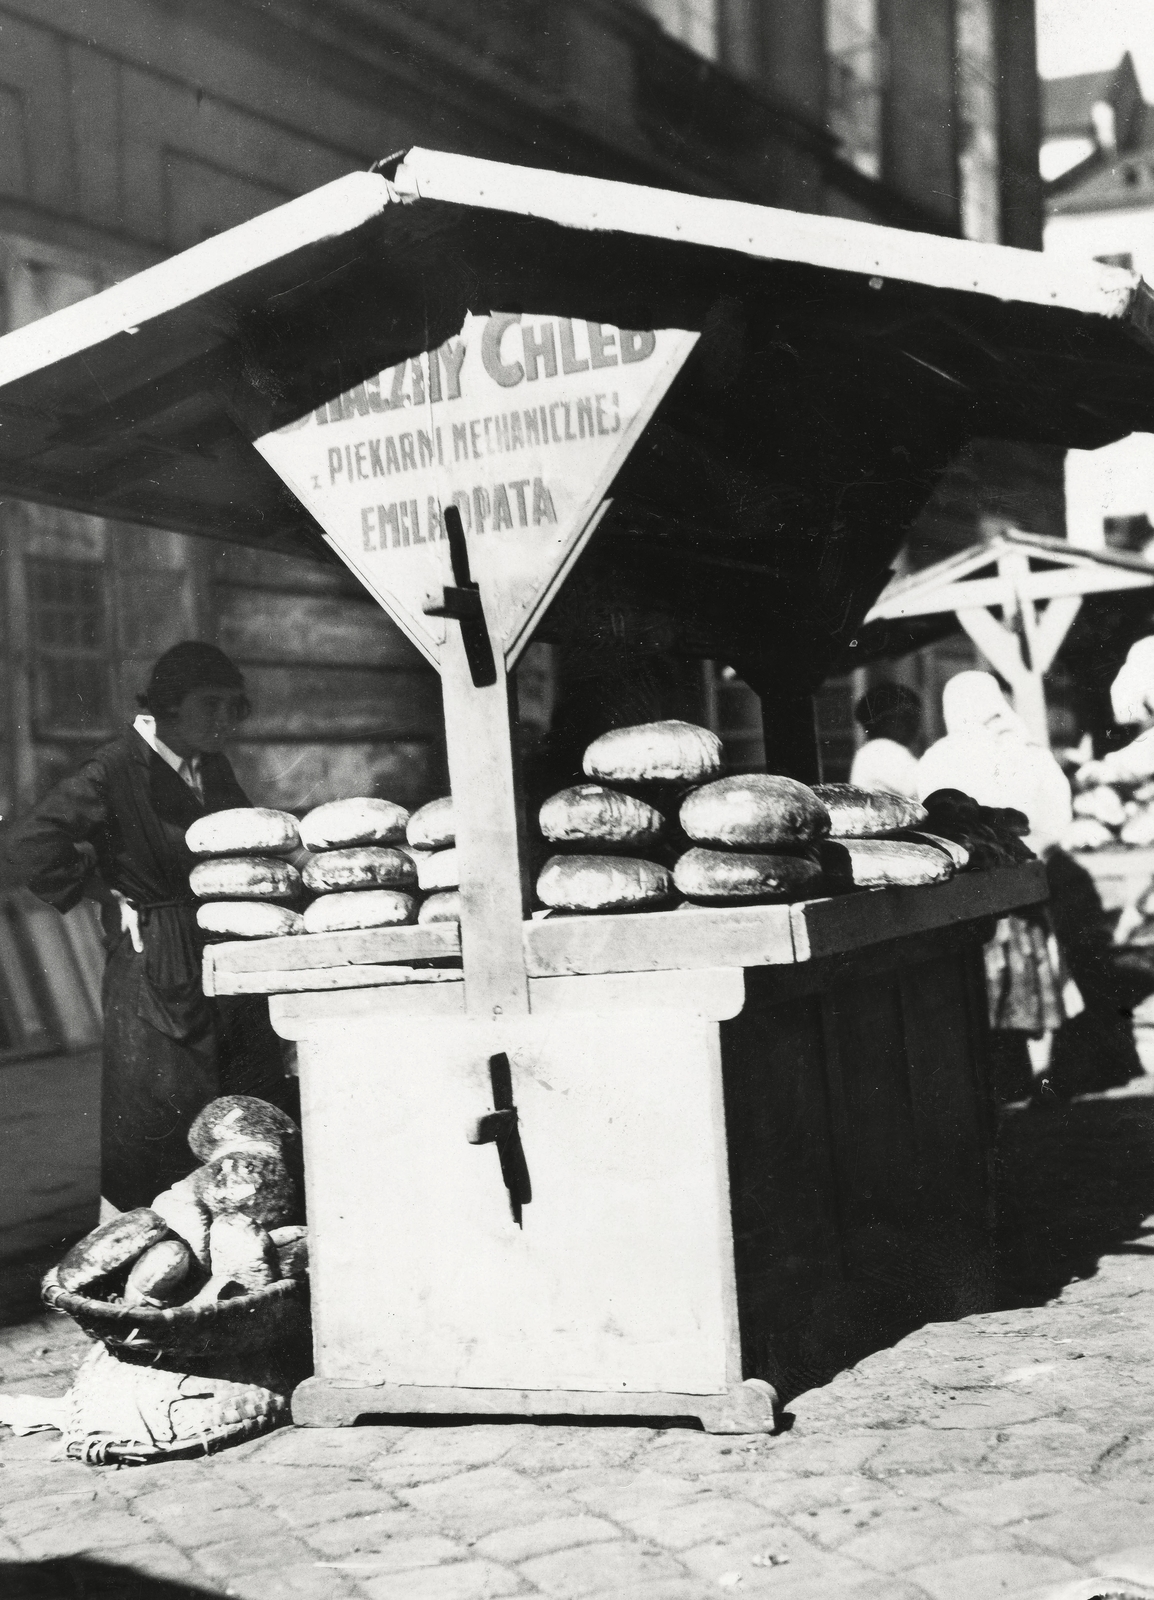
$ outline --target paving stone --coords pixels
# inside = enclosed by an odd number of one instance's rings
[[[644,1546],[624,1541],[615,1543],[601,1543],[552,1553],[533,1558],[520,1564],[520,1573],[544,1593],[565,1598],[602,1593],[624,1596],[632,1594],[636,1586],[657,1580],[685,1578],[684,1568],[665,1552],[647,1550]]]
[[[300,1465],[332,1466],[348,1470],[358,1464],[371,1462],[386,1453],[386,1444],[373,1427],[333,1429],[290,1427],[277,1430],[239,1448],[249,1452],[248,1459],[257,1459],[262,1465],[284,1462]],[[239,1469],[239,1459],[233,1466]]]
[[[745,1500],[729,1499],[709,1493],[689,1503],[678,1503],[638,1514],[614,1512],[615,1520],[624,1523],[637,1536],[671,1550],[687,1549],[707,1539],[723,1540],[730,1536],[769,1534],[775,1529],[774,1519]]]
[[[1096,1504],[1080,1505],[1072,1515],[1062,1512],[1024,1524],[1023,1533],[1032,1543],[1049,1548],[1074,1561],[1090,1562],[1103,1551],[1118,1550],[1154,1542],[1154,1506],[1144,1506],[1119,1498]]]
[[[268,1507],[294,1526],[304,1528],[348,1518],[359,1518],[391,1511],[401,1516],[392,1493],[372,1485],[358,1484],[318,1491],[306,1485],[298,1487],[290,1483],[278,1491],[263,1490],[261,1498]]]
[[[313,1551],[282,1529],[277,1535],[235,1539],[209,1544],[196,1544],[194,1549],[186,1544],[196,1564],[211,1576],[228,1578],[241,1573],[275,1569],[289,1566],[315,1564],[317,1558]]]
[[[938,1507],[915,1504],[904,1508],[889,1507],[886,1515],[877,1519],[874,1526],[854,1535],[839,1546],[840,1552],[869,1566],[896,1573],[904,1573],[923,1564],[988,1551],[1013,1549],[1014,1540],[983,1524],[971,1522]]]
[[[147,1536],[147,1526],[124,1511],[100,1509],[85,1514],[64,1517],[47,1526],[18,1533],[15,1537],[25,1557],[38,1560],[67,1555],[83,1550],[111,1550],[140,1544]]]
[[[855,1504],[889,1497],[893,1492],[889,1487],[861,1474],[808,1477],[785,1480],[767,1480],[757,1474],[744,1472],[736,1480],[731,1479],[732,1491],[764,1509],[784,1516],[826,1506]],[[718,1475],[701,1480],[704,1486],[711,1488],[728,1487]]]
[[[1082,1507],[1110,1503],[1110,1492],[1089,1486],[1070,1474],[1038,1473],[1027,1477],[1010,1480],[1000,1479],[983,1487],[940,1495],[941,1503],[962,1514],[995,1525],[1008,1525],[1026,1519],[1061,1512],[1075,1512]]]
[[[477,1541],[475,1548],[477,1554],[507,1563],[517,1563],[534,1556],[596,1542],[620,1539],[621,1529],[606,1521],[585,1513],[558,1519],[547,1519],[524,1526],[503,1529]]]
[[[428,1518],[406,1507],[359,1517],[346,1517],[334,1522],[296,1530],[302,1539],[326,1556],[336,1558],[362,1553],[376,1554],[387,1550],[395,1542],[441,1536],[437,1526]],[[463,1542],[450,1546],[453,1552],[463,1556],[465,1549]]]
[[[928,1592],[932,1600],[1002,1600],[1024,1590],[1081,1576],[1076,1568],[1056,1556],[1000,1551],[993,1553],[967,1556],[926,1565],[908,1571],[902,1575]]]
[[[877,1442],[869,1460],[869,1474],[879,1477],[939,1470],[948,1467],[955,1471],[968,1466],[976,1467],[985,1457],[989,1448],[986,1436],[974,1430],[959,1430],[947,1439],[942,1430],[914,1425],[888,1430]]]
[[[285,1530],[282,1519],[267,1508],[248,1505],[209,1509],[196,1504],[183,1513],[179,1507],[167,1503],[160,1512],[155,1510],[150,1499],[139,1502],[138,1525],[155,1525],[184,1547],[189,1548],[208,1543],[219,1544],[232,1540],[275,1538],[282,1536]]]
[[[708,1541],[678,1553],[678,1559],[693,1573],[714,1581],[730,1570],[741,1572],[743,1586],[759,1585],[788,1578],[795,1583],[823,1577],[829,1586],[865,1581],[875,1576],[872,1570],[857,1561],[823,1550],[807,1541],[792,1527],[782,1526],[771,1531],[735,1538]]]
[[[443,1482],[397,1492],[403,1501],[437,1521],[475,1538],[509,1527],[522,1526],[536,1519],[554,1518],[571,1514],[579,1508],[565,1497],[544,1492],[530,1479],[502,1467],[484,1467]]]
[[[227,1581],[224,1592],[237,1600],[345,1600],[360,1593],[352,1578],[333,1570],[312,1566],[279,1566],[269,1570],[235,1574]]]
[[[377,1537],[322,1561],[320,1565],[347,1573],[408,1571],[466,1559],[470,1553],[465,1546],[438,1533],[422,1533],[415,1536]]]
[[[51,1526],[77,1515],[86,1515],[97,1505],[99,1490],[95,1485],[89,1486],[80,1482],[72,1494],[46,1496],[35,1492],[27,1499],[22,1495],[9,1497],[0,1508],[0,1527],[12,1537],[38,1528]],[[3,1488],[10,1489],[6,1478]]]
[[[117,1548],[107,1559],[114,1560],[116,1566],[144,1574],[151,1578],[172,1581],[194,1580],[199,1583],[201,1579],[189,1555],[172,1543],[152,1536],[137,1544]],[[103,1546],[91,1553],[99,1560],[105,1559],[105,1550]]]
[[[372,1600],[490,1600],[521,1592],[524,1586],[516,1573],[486,1561],[471,1561],[454,1565],[407,1572],[374,1576],[357,1574],[358,1584]]]
[[[644,1471],[619,1471],[609,1480],[595,1476],[584,1484],[569,1486],[569,1495],[592,1510],[615,1520],[626,1520],[632,1517],[650,1515],[664,1508],[690,1504],[704,1492],[700,1484],[689,1479]]]

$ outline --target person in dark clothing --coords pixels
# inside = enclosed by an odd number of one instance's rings
[[[51,791],[14,833],[7,856],[17,876],[40,898],[63,913],[85,896],[100,903],[108,952],[103,985],[102,1194],[120,1210],[144,1204],[197,1165],[185,1139],[192,1120],[205,1103],[227,1092],[257,1095],[291,1111],[294,1083],[285,1076],[281,1050],[260,997],[208,1000],[202,991],[202,937],[187,879],[194,860],[183,840],[188,826],[205,813],[250,805],[221,749],[249,708],[241,673],[216,647],[189,640],[159,658],[141,701],[146,713]]]

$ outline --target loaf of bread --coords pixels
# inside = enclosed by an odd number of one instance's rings
[[[552,856],[546,863],[537,880],[537,896],[545,906],[555,909],[582,911],[606,911],[634,909],[666,903],[672,892],[672,878],[667,869],[650,861],[631,857],[603,855]]]
[[[93,1230],[67,1252],[56,1271],[62,1288],[71,1291],[83,1291],[100,1279],[127,1267],[153,1245],[165,1238],[169,1231],[167,1221],[150,1208],[140,1207],[119,1214]]]
[[[431,893],[459,888],[458,854],[455,846],[438,851],[418,853],[416,858],[417,878],[418,886],[422,892]]]
[[[270,1231],[270,1239],[277,1252],[279,1275],[282,1279],[304,1278],[308,1273],[308,1244],[307,1227],[303,1225],[292,1225]]]
[[[299,848],[301,841],[296,818],[289,813],[273,809],[253,807],[222,810],[197,819],[186,832],[185,839],[190,852],[199,856],[223,856],[239,854],[267,855],[287,855]]]
[[[298,898],[301,890],[301,878],[295,867],[286,861],[243,855],[202,861],[195,866],[189,876],[190,889],[197,898],[209,900],[257,900],[290,901]]]
[[[942,850],[930,845],[902,841],[875,839],[850,839],[825,842],[821,848],[822,867],[828,884],[841,889],[913,886],[945,882],[955,873],[953,863]]]
[[[211,1219],[210,1215],[189,1190],[174,1187],[159,1193],[152,1202],[151,1209],[164,1219],[172,1233],[185,1242],[201,1267],[207,1270],[209,1266],[208,1235]]]
[[[123,1295],[125,1305],[157,1308],[174,1304],[180,1297],[180,1290],[185,1287],[193,1265],[193,1256],[187,1244],[179,1238],[169,1238],[152,1245],[137,1260],[129,1272]]]
[[[708,903],[749,902],[798,899],[817,893],[821,878],[821,868],[814,860],[804,857],[716,850],[696,847],[679,857],[674,870],[674,882],[678,890],[690,899]]]
[[[197,923],[203,931],[217,936],[240,939],[259,939],[294,935],[306,930],[301,914],[287,907],[265,901],[221,900],[206,902],[197,908]]]
[[[656,808],[635,796],[610,789],[600,784],[586,783],[562,790],[545,801],[539,812],[540,831],[546,840],[556,843],[581,843],[594,846],[645,849],[657,841],[664,830],[664,818]]]
[[[680,808],[680,823],[689,839],[702,845],[750,849],[796,848],[812,843],[829,832],[829,813],[811,788],[788,777],[763,774],[748,774],[724,778],[703,787],[688,796]]]
[[[335,800],[319,805],[305,815],[300,824],[300,839],[307,849],[317,851],[371,844],[392,845],[403,841],[409,817],[408,810],[388,800],[364,797]]]
[[[406,829],[406,840],[413,848],[438,850],[455,845],[455,827],[452,796],[445,796],[429,802],[411,814]]]
[[[210,1231],[210,1248],[213,1276],[239,1283],[246,1289],[253,1290],[265,1287],[281,1278],[278,1253],[267,1231],[248,1216],[236,1213],[226,1213],[214,1217]]]
[[[324,894],[335,891],[367,890],[375,888],[409,890],[416,888],[416,869],[411,856],[404,850],[379,846],[364,846],[330,850],[314,856],[304,868],[303,878],[305,886],[314,893]]]
[[[190,1150],[203,1162],[211,1161],[217,1156],[231,1151],[250,1150],[282,1156],[287,1152],[299,1152],[302,1132],[291,1116],[268,1101],[254,1096],[235,1094],[218,1097],[205,1105],[193,1120],[187,1137]]]
[[[441,922],[460,922],[460,898],[459,891],[455,889],[433,893],[421,904],[417,918],[418,924],[425,925]]]
[[[582,771],[591,778],[618,783],[699,783],[716,776],[722,770],[722,747],[719,738],[709,730],[685,721],[673,719],[614,729],[598,737],[585,750]]]
[[[323,894],[311,903],[303,914],[305,932],[316,933],[404,925],[414,921],[416,903],[412,896],[401,891],[384,889],[367,889]]]
[[[816,785],[813,790],[830,815],[830,836],[835,838],[880,837],[903,829],[917,827],[926,820],[926,809],[915,799],[895,794],[873,792],[848,784]]]
[[[956,871],[961,871],[970,864],[971,852],[966,844],[920,828],[903,830],[895,836],[897,839],[917,844],[929,845],[940,850],[947,855]]]
[[[1075,817],[1064,829],[1059,839],[1060,846],[1064,851],[1075,852],[1081,851],[1089,852],[1107,848],[1115,842],[1115,837],[1109,828],[1095,819],[1087,817]]]
[[[244,1214],[265,1227],[278,1227],[298,1220],[299,1200],[297,1183],[284,1160],[279,1157],[259,1152],[237,1151],[219,1155],[195,1171],[190,1178],[197,1199],[215,1217],[227,1212]]]

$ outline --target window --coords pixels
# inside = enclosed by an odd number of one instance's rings
[[[997,63],[991,0],[957,0],[955,19],[956,36],[955,49],[959,130],[958,157],[962,232],[967,239],[998,243],[1000,232]]]
[[[34,700],[37,731],[41,736],[91,738],[109,732],[112,720],[108,657],[109,643],[107,583],[103,569],[94,563],[31,557],[25,563],[30,629],[34,655]]]
[[[876,0],[826,0],[827,101],[830,131],[839,139],[844,157],[866,175],[877,178],[881,175],[882,97],[884,74],[884,53],[880,37]]]
[[[643,8],[648,11],[667,33],[707,59],[717,60],[719,48],[719,0],[641,0]]]

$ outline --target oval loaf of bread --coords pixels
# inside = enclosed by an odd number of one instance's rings
[[[893,833],[901,829],[918,827],[927,820],[925,807],[918,800],[897,794],[868,791],[849,784],[816,785],[813,790],[830,815],[830,836],[835,838],[878,837]]]
[[[931,845],[884,839],[849,839],[824,842],[821,849],[822,867],[829,884],[838,887],[874,888],[923,885],[944,882],[954,875],[954,864],[943,851]]]
[[[421,904],[417,918],[418,924],[425,925],[441,922],[460,922],[460,898],[459,891],[455,889],[433,893]]]
[[[306,887],[315,893],[381,888],[407,890],[416,887],[416,870],[411,856],[403,850],[379,846],[360,846],[327,851],[313,857],[304,868],[303,880]]]
[[[807,857],[721,851],[694,847],[679,858],[674,870],[674,882],[680,892],[693,900],[709,902],[753,901],[795,899],[816,893],[821,877],[821,870],[817,863]]]
[[[455,825],[452,796],[447,796],[432,800],[411,814],[406,831],[407,842],[416,849],[444,849],[455,844]]]
[[[298,898],[301,888],[301,878],[295,867],[285,861],[243,855],[202,861],[193,868],[189,877],[190,890],[197,897],[203,899],[288,901]]]
[[[316,807],[305,815],[299,826],[301,842],[310,850],[320,851],[357,845],[379,844],[392,845],[403,841],[410,814],[404,808],[388,800],[366,797],[335,800]]]
[[[416,855],[417,885],[424,892],[429,893],[459,888],[458,854],[455,846],[445,849]]]
[[[123,1295],[125,1305],[158,1307],[174,1304],[180,1297],[179,1291],[184,1286],[193,1265],[193,1256],[187,1244],[179,1238],[168,1238],[152,1246],[139,1257],[129,1272]]]
[[[261,901],[209,901],[197,908],[197,922],[201,929],[210,934],[238,939],[283,937],[300,933],[306,928],[300,913],[280,905]]]
[[[401,891],[381,889],[323,893],[307,907],[303,915],[305,932],[315,933],[403,925],[414,921],[415,902],[412,896]]]
[[[743,849],[767,849],[807,845],[829,832],[829,813],[810,787],[788,777],[764,774],[748,774],[723,778],[695,791],[682,804],[679,815],[683,830],[697,844]]]
[[[296,818],[289,813],[273,809],[255,808],[229,808],[197,819],[186,832],[185,839],[190,852],[199,856],[222,856],[238,854],[289,854],[299,848],[301,841]]]
[[[555,843],[587,843],[593,845],[645,848],[660,839],[664,826],[664,818],[660,812],[643,800],[596,783],[586,783],[562,790],[545,801],[539,812],[539,827],[544,838]]]
[[[537,895],[544,905],[554,909],[585,911],[625,910],[668,902],[672,888],[672,878],[667,868],[643,859],[603,855],[552,856],[546,863],[537,880]]]
[[[233,1213],[215,1216],[211,1226],[209,1240],[213,1276],[241,1283],[247,1290],[259,1289],[279,1280],[280,1272],[278,1253],[266,1230],[247,1216]]]
[[[235,1151],[220,1154],[190,1175],[196,1199],[215,1217],[226,1212],[240,1212],[265,1227],[278,1227],[296,1220],[299,1204],[297,1184],[281,1157],[254,1151]]]
[[[709,730],[685,721],[672,719],[610,730],[593,741],[584,752],[583,771],[587,776],[604,781],[624,783],[666,782],[679,783],[698,783],[717,775],[722,769],[722,748],[720,739]]]
[[[69,1250],[60,1263],[57,1272],[60,1284],[65,1290],[80,1291],[97,1280],[130,1264],[152,1246],[166,1237],[169,1231],[166,1220],[150,1208],[139,1207],[121,1213],[93,1230]]]

